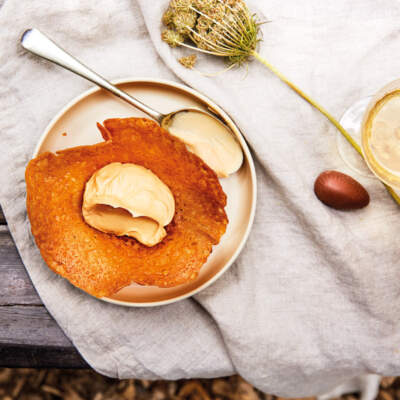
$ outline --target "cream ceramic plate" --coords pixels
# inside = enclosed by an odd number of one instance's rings
[[[193,295],[211,284],[229,268],[242,250],[252,225],[256,203],[256,178],[254,164],[248,148],[238,129],[224,111],[204,96],[194,90],[182,85],[168,81],[144,79],[126,79],[115,82],[119,87],[160,112],[165,113],[190,106],[205,108],[209,107],[224,119],[238,138],[244,153],[244,163],[238,172],[220,181],[228,199],[226,210],[229,220],[226,232],[202,268],[197,279],[190,283],[171,288],[160,288],[133,284],[121,290],[111,297],[101,300],[125,306],[157,306],[174,302]],[[144,114],[101,89],[94,88],[84,93],[66,105],[50,123],[43,134],[35,150],[34,157],[46,151],[54,151],[80,145],[88,145],[103,141],[95,124],[106,119],[118,117],[144,117]]]

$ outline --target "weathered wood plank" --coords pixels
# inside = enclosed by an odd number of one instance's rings
[[[4,306],[0,308],[0,344],[37,346],[50,347],[70,347],[71,343],[61,330],[54,320],[43,306]]]
[[[62,331],[46,310],[31,283],[9,233],[6,226],[0,226],[0,367],[46,367],[69,368],[87,368],[88,366]]]
[[[29,346],[7,345],[0,345],[0,367],[19,368],[89,368],[88,364],[81,357],[74,347],[43,347]]]
[[[30,280],[6,226],[0,226],[0,306],[5,305],[21,305],[25,304],[32,305],[40,305],[42,303],[33,286]]]
[[[3,212],[1,208],[1,205],[0,207],[0,225],[2,224],[6,224],[6,222]]]
[[[4,306],[0,308],[0,366],[17,367],[47,367],[70,368],[84,368],[88,366],[56,323],[43,306]]]

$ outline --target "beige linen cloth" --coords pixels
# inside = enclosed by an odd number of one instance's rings
[[[0,198],[12,235],[31,278],[46,307],[91,366],[101,373],[120,378],[174,379],[196,377],[213,377],[238,373],[262,390],[286,396],[302,396],[324,393],[347,379],[367,373],[400,375],[400,210],[377,180],[358,177],[371,194],[371,204],[361,211],[345,213],[326,208],[316,199],[312,190],[315,177],[326,168],[347,171],[336,150],[336,131],[320,114],[297,96],[260,64],[251,61],[247,77],[244,70],[233,70],[212,79],[183,68],[175,59],[178,52],[160,42],[160,17],[167,0],[6,0],[0,11],[0,111],[1,153]],[[134,76],[180,80],[206,94],[230,113],[244,133],[253,151],[258,177],[258,206],[254,226],[246,247],[233,267],[216,283],[194,298],[164,307],[149,309],[128,309],[104,303],[90,297],[47,269],[33,241],[25,208],[24,170],[39,137],[50,120],[65,103],[92,85],[68,72],[24,52],[19,43],[20,34],[28,27],[38,27],[98,72],[111,79]],[[285,0],[265,0],[251,3],[269,23],[263,26],[264,39],[259,51],[296,83],[338,117],[355,101],[372,93],[389,81],[400,77],[400,2],[396,0]],[[198,68],[210,72],[224,68],[220,61],[205,57],[200,60]]]

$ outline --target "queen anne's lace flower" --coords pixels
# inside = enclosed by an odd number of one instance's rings
[[[249,12],[243,0],[171,0],[168,8],[161,19],[168,28],[162,33],[162,39],[172,47],[181,46],[191,47],[196,50],[203,51],[217,55],[227,57],[230,63],[241,63],[251,56],[257,45],[258,41],[259,25],[253,16]],[[190,46],[187,42],[193,42],[196,46]]]

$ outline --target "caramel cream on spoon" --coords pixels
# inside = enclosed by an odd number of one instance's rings
[[[214,170],[219,177],[226,177],[239,169],[243,161],[243,153],[240,145],[234,137],[228,127],[217,119],[202,112],[192,109],[185,112],[181,111],[173,115],[164,127],[173,135],[177,137],[185,143],[188,149],[204,161],[210,168]]]

